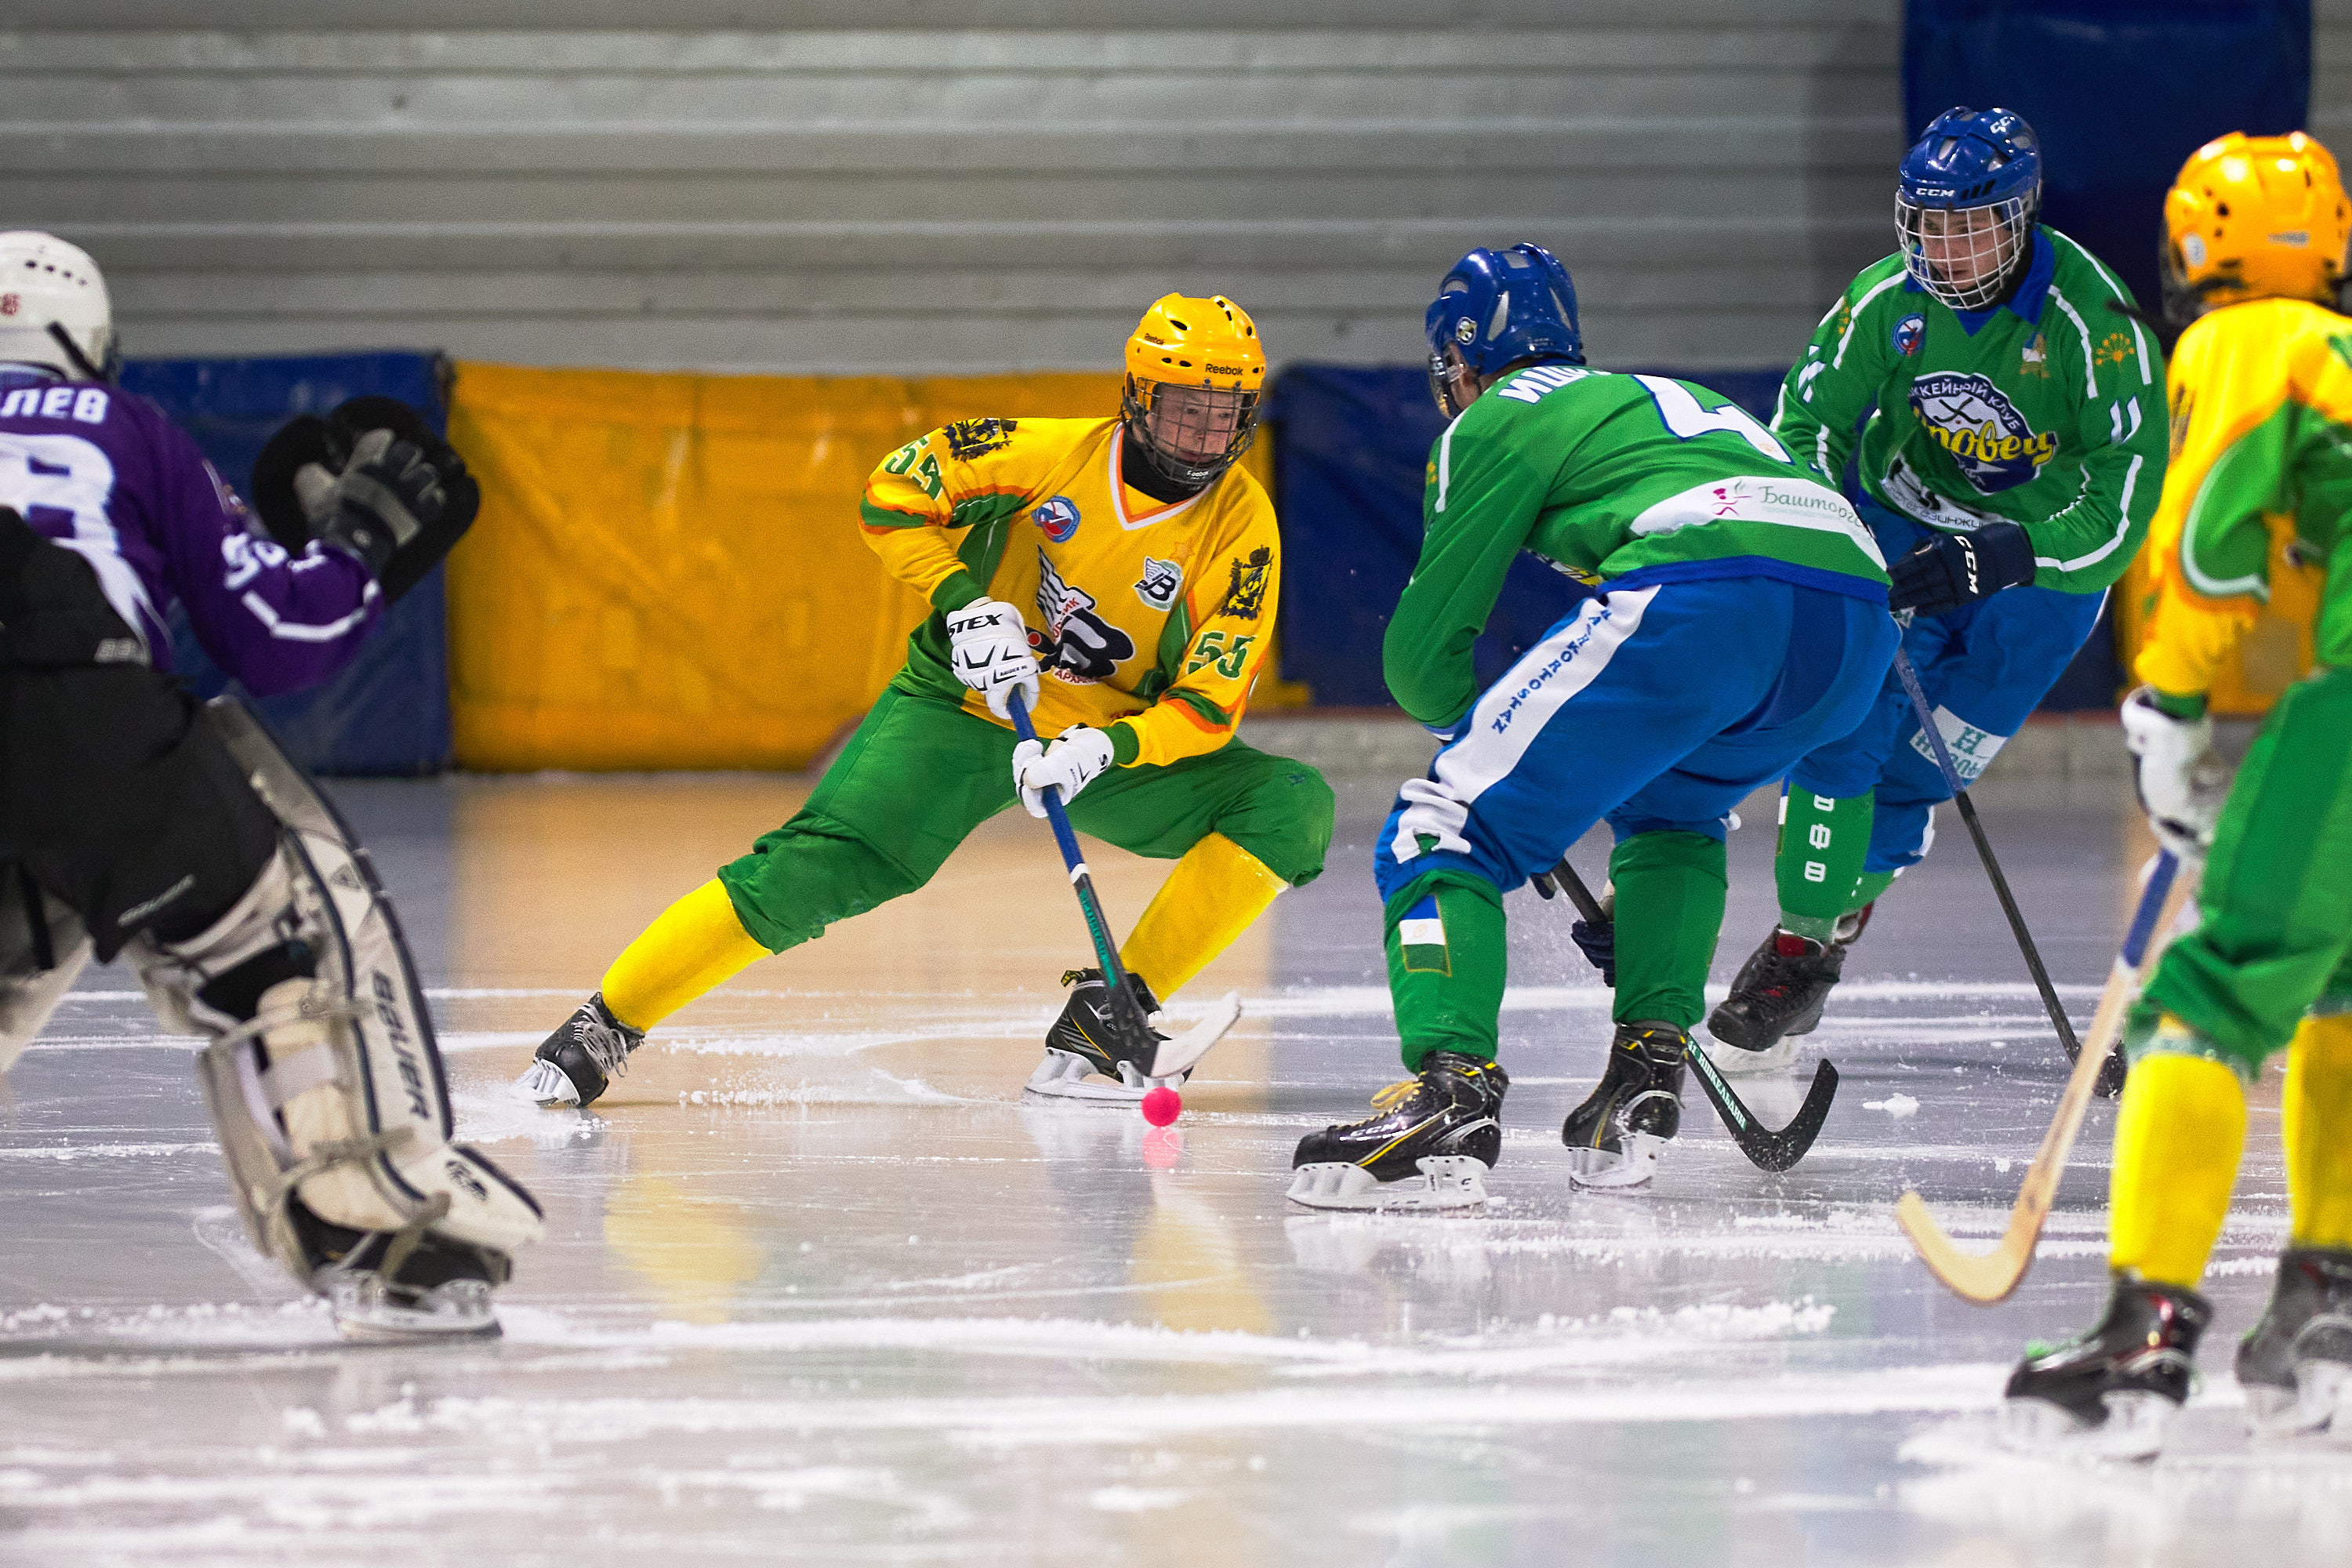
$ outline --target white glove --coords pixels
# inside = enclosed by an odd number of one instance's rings
[[[1075,725],[1047,746],[1034,740],[1019,742],[1013,752],[1012,766],[1023,805],[1033,816],[1043,818],[1047,815],[1043,791],[1056,787],[1066,806],[1087,783],[1113,765],[1113,742],[1104,731]]]
[[[2134,756],[2138,796],[2160,845],[2184,859],[2199,862],[2206,854],[2228,787],[2226,768],[2211,752],[2211,721],[2207,717],[2183,721],[2166,714],[2156,704],[2152,689],[2143,686],[2130,694],[2120,710],[2126,744]]]
[[[1038,668],[1020,611],[1009,603],[982,598],[945,616],[950,641],[950,663],[958,679],[970,689],[982,694],[992,714],[1008,720],[1009,693],[1022,689],[1025,710],[1034,712],[1040,695]]]

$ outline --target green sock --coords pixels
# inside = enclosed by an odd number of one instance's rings
[[[1497,1048],[1499,1011],[1507,977],[1507,923],[1501,898],[1491,883],[1465,873],[1442,869],[1416,878],[1386,902],[1384,944],[1402,1060],[1408,1071],[1418,1072],[1423,1058],[1433,1050],[1450,1050],[1492,1060]]]
[[[1786,796],[1775,863],[1782,930],[1824,943],[1832,939],[1837,920],[1864,900],[1853,897],[1871,835],[1874,796],[1869,793],[1843,799],[1832,799],[1792,786]]]
[[[1844,914],[1853,914],[1876,900],[1885,893],[1899,874],[1895,870],[1878,872],[1864,872],[1857,880],[1853,892],[1850,895]]]
[[[1615,889],[1616,986],[1613,1016],[1617,1021],[1662,1020],[1688,1031],[1704,1014],[1704,986],[1725,910],[1727,881],[1724,843],[1706,835],[1664,830],[1637,835],[1618,844],[1611,856],[1610,875]]]

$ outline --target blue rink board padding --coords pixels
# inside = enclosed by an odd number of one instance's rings
[[[258,700],[233,688],[260,711],[295,761],[317,773],[335,774],[422,774],[445,770],[452,754],[443,574],[438,567],[389,611],[351,667],[328,685],[304,692]],[[194,437],[220,474],[249,497],[252,464],[271,434],[296,414],[324,415],[347,399],[364,395],[389,395],[425,411],[436,428],[446,428],[436,355],[410,351],[235,360],[131,361],[121,377],[125,388],[151,398]],[[174,669],[203,697],[235,687],[198,647],[181,608],[173,615]]]

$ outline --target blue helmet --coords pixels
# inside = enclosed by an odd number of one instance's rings
[[[2043,179],[2038,140],[2030,125],[2015,112],[1997,108],[1980,111],[1959,106],[1937,117],[1900,163],[1897,195],[1898,226],[1906,265],[1912,278],[1935,298],[1954,309],[1982,310],[1999,302],[2030,260],[2031,236],[2039,214]]]
[[[1452,385],[1455,373],[1444,353],[1449,344],[1470,372],[1484,378],[1516,362],[1556,359],[1577,364],[1584,363],[1574,287],[1567,269],[1543,247],[1525,241],[1502,251],[1483,247],[1470,250],[1448,270],[1424,318],[1433,391],[1442,410],[1451,418],[1467,403],[1454,399]]]

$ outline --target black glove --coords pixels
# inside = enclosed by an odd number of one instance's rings
[[[1890,608],[1898,612],[1908,609],[1922,615],[1942,615],[2005,589],[2032,584],[2035,572],[2033,546],[2023,527],[2011,522],[1986,524],[1972,534],[1940,533],[1890,564]]]
[[[439,476],[415,445],[397,438],[389,428],[364,431],[354,443],[349,460],[338,474],[315,462],[304,465],[293,476],[294,490],[315,536],[360,558],[379,579],[396,551],[411,543],[441,517],[447,499]]]
[[[480,490],[459,455],[412,407],[390,397],[366,396],[349,400],[326,417],[298,416],[274,435],[256,461],[253,476],[254,504],[271,537],[293,553],[319,538],[355,555],[375,574],[386,600],[396,600],[430,572],[470,527],[480,503]]]
[[[1570,935],[1587,958],[1601,973],[1605,984],[1613,988],[1616,983],[1614,961],[1614,921],[1594,923],[1579,917],[1570,926]]]

